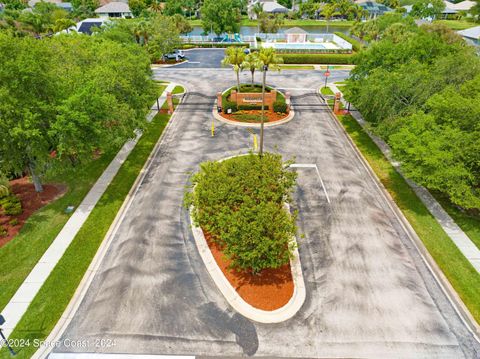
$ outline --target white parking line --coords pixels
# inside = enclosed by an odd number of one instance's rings
[[[317,165],[315,164],[305,164],[295,163],[297,164],[292,164],[288,167],[295,168],[315,168],[317,174],[321,184],[323,190],[327,199],[327,201],[330,205],[331,202],[328,195],[327,191],[321,176]]]

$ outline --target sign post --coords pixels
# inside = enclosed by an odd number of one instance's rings
[[[324,86],[326,89],[327,85],[327,80],[330,75],[329,67],[327,64],[327,68],[324,74],[325,78],[325,82]]]

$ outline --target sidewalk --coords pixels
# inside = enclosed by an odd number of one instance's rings
[[[142,134],[139,132],[134,139],[127,142],[121,149],[93,186],[47,250],[35,266],[11,299],[2,312],[6,321],[3,327],[4,334],[8,338],[27,310],[29,306],[50,274],[69,246],[99,200],[138,141]],[[164,104],[167,92],[171,92],[176,84],[170,83],[158,99],[160,107]],[[150,112],[145,118],[150,123],[157,113],[157,104],[155,103]]]
[[[442,228],[476,270],[480,273],[480,250],[463,231],[448,214],[435,199],[426,188],[415,183],[404,176],[401,170],[400,164],[393,159],[391,154],[391,150],[387,143],[380,138],[371,134],[367,129],[367,133],[377,145],[385,156],[410,186],[435,218]],[[360,125],[364,128],[366,123],[358,111],[354,111],[350,113]],[[341,92],[334,84],[327,84],[334,93]],[[342,98],[342,102],[345,106],[346,101]],[[354,109],[351,104],[351,109]]]

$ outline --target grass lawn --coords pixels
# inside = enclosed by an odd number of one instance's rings
[[[358,123],[358,122],[349,115],[338,117],[343,126],[369,163],[377,176],[391,195],[422,241],[436,262],[457,292],[477,322],[480,322],[480,297],[477,292],[480,287],[480,275],[458,249],[414,192],[386,158],[373,141]]]
[[[437,23],[441,23],[447,26],[453,30],[462,30],[473,27],[477,26],[480,24],[462,20],[438,20],[434,21]]]
[[[185,89],[181,86],[177,85],[177,87],[176,85],[172,92],[172,94],[177,94],[184,93],[185,91]]]
[[[312,70],[316,68],[312,65],[280,65],[280,68],[284,70]]]
[[[86,165],[77,167],[73,170],[59,174],[52,178],[46,178],[44,182],[60,182],[68,185],[68,191],[63,197],[35,212],[27,221],[17,236],[0,249],[0,261],[1,265],[0,286],[0,308],[3,309],[51,243],[56,237],[69,218],[64,212],[67,206],[72,205],[77,207],[101,174],[117,153],[113,150],[112,153],[106,153],[99,158]]]
[[[461,210],[457,207],[452,204],[449,200],[440,194],[433,192],[431,193],[435,198],[441,205],[445,211],[449,214],[479,249],[480,249],[480,215],[476,214],[468,213]]]
[[[67,250],[46,281],[12,334],[10,338],[37,339],[46,339],[67,306],[97,250],[134,182],[168,122],[170,116],[163,114],[158,114],[148,125],[138,143],[122,166]],[[18,353],[17,358],[29,358],[37,350],[32,344],[23,348],[17,348]],[[0,358],[9,358],[10,356],[7,350],[2,348]],[[24,253],[16,251],[17,257]]]
[[[320,94],[327,95],[334,95],[333,91],[328,87],[321,87],[320,92],[322,93]]]

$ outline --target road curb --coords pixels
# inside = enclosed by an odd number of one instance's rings
[[[176,116],[176,108],[165,128],[146,161],[125,199],[116,216],[85,273],[80,283],[66,308],[47,338],[45,340],[46,346],[42,346],[33,354],[32,359],[37,359],[46,358],[54,348],[47,344],[58,342],[61,336],[67,328],[79,307],[89,288],[98,270],[100,265],[110,246],[121,222],[131,204],[140,185],[144,179],[152,163],[154,158],[157,154],[162,143]],[[186,94],[188,90],[185,85],[177,84],[183,86]],[[183,96],[177,106],[181,104]]]
[[[476,321],[460,297],[435,261],[422,241],[391,195],[378,178],[376,174],[370,166],[367,160],[363,155],[330,107],[328,106],[331,117],[338,127],[346,136],[350,144],[359,158],[362,164],[373,179],[380,191],[386,199],[390,208],[397,218],[421,257],[429,271],[461,320],[476,340],[480,343],[480,326]]]

